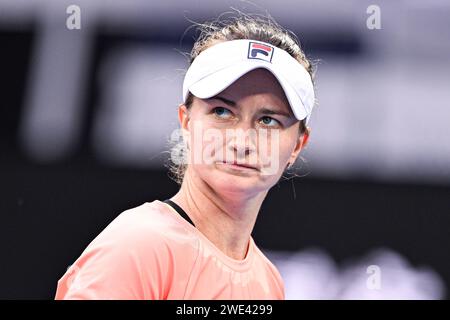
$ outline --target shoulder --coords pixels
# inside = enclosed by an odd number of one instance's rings
[[[283,299],[284,299],[284,294],[285,288],[283,279],[278,269],[277,268],[261,250],[254,243],[254,247],[255,255],[259,258],[257,259],[260,264],[260,268],[264,268],[265,271],[268,278],[268,281],[272,282],[279,290],[279,292]]]
[[[174,277],[184,270],[188,270],[194,263],[197,242],[195,238],[186,231],[184,227],[160,201],[154,201],[122,212],[91,242],[58,282],[56,299],[78,298],[87,299],[122,298],[130,299],[151,298],[162,298],[166,297]]]
[[[178,220],[173,218],[173,213],[168,210],[162,202],[156,200],[124,211],[117,216],[107,227],[90,242],[75,262],[79,268],[92,268],[98,270],[104,267],[109,269],[116,268],[129,273],[134,273],[138,270],[161,270],[173,268],[174,265],[178,265],[181,258],[185,259],[188,266],[190,257],[196,257],[195,253],[198,252],[198,240],[190,234]]]
[[[196,240],[174,216],[172,212],[161,201],[155,200],[127,210],[123,211],[91,242],[90,246],[102,244],[113,244],[118,248],[134,249],[148,252],[151,248],[161,250],[165,248],[172,248],[187,245],[195,246]]]

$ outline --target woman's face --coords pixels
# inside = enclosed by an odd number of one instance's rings
[[[179,114],[180,121],[189,145],[189,162],[187,170],[191,170],[184,178],[193,174],[199,177],[217,192],[225,192],[235,194],[241,193],[248,196],[270,189],[279,179],[283,173],[288,162],[293,163],[308,139],[308,133],[300,135],[299,130],[300,123],[294,116],[282,88],[274,76],[267,69],[255,69],[240,78],[226,89],[211,99],[201,99],[194,97],[193,104],[188,111],[185,105],[180,105]]]

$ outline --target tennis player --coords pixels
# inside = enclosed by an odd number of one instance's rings
[[[251,234],[261,206],[268,192],[295,161],[307,142],[310,131],[307,125],[315,102],[312,65],[306,57],[294,35],[272,21],[245,16],[236,18],[226,23],[216,22],[200,25],[201,34],[191,51],[191,62],[183,82],[183,103],[178,106],[178,116],[186,147],[187,162],[173,167],[181,185],[179,191],[169,198],[149,202],[122,212],[94,239],[58,282],[55,299],[285,299],[284,284],[279,272],[257,246]],[[223,139],[215,139],[215,149],[206,144],[211,132],[223,135]],[[202,153],[210,157],[207,161],[194,161]],[[238,138],[238,132],[244,132],[243,139]]]

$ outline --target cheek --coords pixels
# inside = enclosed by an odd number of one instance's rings
[[[290,157],[294,148],[294,144],[292,141],[292,139],[287,139],[283,140],[283,138],[280,145],[280,160],[287,162]]]
[[[189,141],[190,147],[190,162],[196,165],[211,165],[224,151],[225,136],[223,130],[220,130],[207,121],[198,121],[192,122],[190,129]]]
[[[288,161],[291,155],[294,150],[299,137],[298,133],[298,129],[295,127],[291,127],[281,133],[280,134],[280,140],[279,149],[280,159],[283,160]]]
[[[261,162],[264,167],[271,167],[271,172],[274,174],[284,170],[284,166],[289,159],[294,148],[294,144],[292,135],[288,132],[278,131],[278,133],[268,135],[266,139],[259,139],[258,150],[258,157],[260,158]]]

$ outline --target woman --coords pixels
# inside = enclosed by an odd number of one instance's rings
[[[270,188],[276,184],[286,169],[293,164],[308,140],[310,130],[306,126],[314,104],[314,95],[311,65],[293,37],[275,23],[247,17],[240,17],[224,25],[202,25],[202,34],[195,44],[191,54],[191,63],[183,83],[183,102],[177,110],[186,148],[186,162],[172,168],[181,185],[179,192],[166,201],[155,200],[123,212],[92,242],[58,282],[56,299],[284,299],[284,284],[277,269],[257,247],[251,235],[260,207]]]

